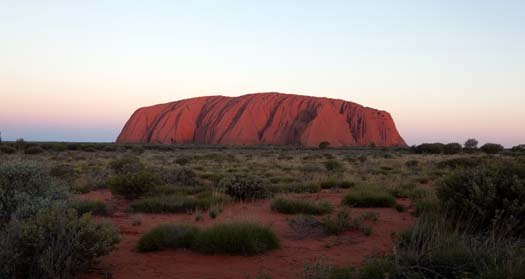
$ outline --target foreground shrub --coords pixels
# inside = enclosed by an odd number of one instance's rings
[[[274,232],[267,227],[255,223],[243,222],[236,223],[218,224],[198,234],[194,242],[193,248],[203,253],[220,254],[229,254],[250,255],[259,254],[271,249],[275,249],[279,247],[279,241]]]
[[[448,216],[454,220],[461,222],[469,221],[469,225],[478,230],[497,228],[508,231],[516,236],[525,233],[525,165],[507,162],[501,162],[475,168],[459,170],[442,179],[437,190],[439,200],[447,209]]]
[[[103,201],[85,200],[73,200],[75,201],[71,201],[70,206],[74,209],[76,210],[79,215],[82,215],[86,213],[90,213],[93,215],[106,215],[108,214],[108,210],[106,205]]]
[[[112,251],[118,241],[117,232],[113,226],[108,224],[99,224],[89,215],[78,216],[74,210],[69,210],[59,206],[54,206],[38,213],[35,217],[9,223],[5,230],[0,236],[0,263],[0,277],[5,278],[72,278],[95,263],[95,259]]]
[[[295,200],[283,198],[278,198],[271,201],[271,209],[280,213],[289,214],[314,214],[312,215],[326,214],[331,212],[333,208],[330,202],[326,201],[317,201],[299,200]]]
[[[396,202],[395,199],[389,192],[382,188],[374,187],[360,187],[358,188],[352,189],[343,197],[342,204],[344,205],[356,207],[390,207],[394,206]]]
[[[140,252],[145,252],[156,251],[164,249],[175,249],[182,248],[187,249],[191,248],[194,240],[199,231],[197,227],[185,224],[172,224],[170,225],[161,225],[156,227],[152,230],[142,236],[137,245],[137,250]]]
[[[495,154],[499,153],[504,150],[504,147],[502,145],[493,143],[487,143],[480,147],[482,151],[488,154]]]
[[[109,163],[110,168],[117,174],[120,175],[142,171],[144,169],[144,165],[143,164],[138,157],[132,156],[127,156],[122,158],[116,159],[114,160]]]
[[[159,184],[160,180],[157,175],[144,171],[134,173],[129,173],[110,178],[107,183],[112,193],[121,195],[129,199],[134,199],[139,197],[145,194]]]
[[[238,175],[234,176],[229,176],[222,179],[217,187],[233,198],[238,201],[250,201],[267,198],[271,196],[270,188],[268,183],[258,177],[252,176],[240,176]]]
[[[72,209],[67,201],[68,193],[65,187],[50,176],[47,169],[36,163],[30,162],[0,164],[0,278],[73,278],[80,272],[84,271],[94,263],[97,257],[108,254],[114,247],[118,240],[117,233],[113,226],[106,224],[99,224],[88,214],[79,216],[76,210]]]
[[[519,240],[515,240],[484,236],[480,234],[467,234],[457,229],[451,228],[446,219],[438,210],[426,213],[418,219],[413,227],[399,235],[395,254],[373,259],[359,270],[359,278],[517,278],[521,278],[525,272],[525,258],[522,251],[525,247]]]
[[[57,180],[52,178],[46,168],[35,162],[13,162],[9,163],[0,164],[0,229],[13,218],[19,219],[34,215],[39,211],[49,207],[55,200],[64,201],[70,194],[66,191],[66,187]]]

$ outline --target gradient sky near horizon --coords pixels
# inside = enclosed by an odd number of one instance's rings
[[[473,136],[481,142],[498,142],[510,147],[525,142],[525,1],[437,1],[406,0],[392,1],[159,1],[86,1],[0,0],[0,129],[4,140],[24,139],[39,141],[114,141],[127,119],[138,107],[204,95],[221,95],[236,96],[248,93],[274,91],[343,99],[391,112],[401,134],[409,144],[428,142],[461,142]]]

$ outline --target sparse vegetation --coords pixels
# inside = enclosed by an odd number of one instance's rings
[[[252,176],[230,176],[222,179],[219,183],[218,188],[222,190],[236,200],[241,201],[250,201],[267,198],[271,196],[271,193],[269,185],[267,182],[258,177]]]
[[[280,213],[289,214],[310,214],[315,215],[326,214],[331,212],[333,208],[330,202],[326,201],[315,201],[301,200],[297,200],[282,198],[277,198],[271,201],[271,209]]]
[[[269,250],[275,249],[279,247],[279,240],[273,231],[269,228],[255,223],[240,222],[238,223],[232,223],[218,224],[199,233],[196,238],[193,245],[194,249],[202,253],[219,254],[229,254],[250,255],[259,254]]]
[[[118,194],[123,196],[129,199],[134,199],[138,198],[142,196],[160,184],[160,180],[158,176],[149,172],[145,171],[139,171],[141,172],[123,174],[110,178],[107,183],[109,187],[114,194]]]
[[[345,205],[355,207],[390,207],[394,206],[396,202],[394,197],[386,190],[380,187],[374,187],[371,185],[367,186],[362,186],[358,188],[351,189],[348,193],[343,199],[342,203]]]
[[[200,230],[194,226],[186,224],[167,224],[158,226],[142,236],[137,245],[137,250],[140,252],[149,252],[167,249],[187,249],[191,248],[196,237]]]

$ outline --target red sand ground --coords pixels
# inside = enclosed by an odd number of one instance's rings
[[[185,144],[189,143],[235,145],[265,144],[288,145],[317,146],[323,141],[329,141],[332,146],[367,146],[372,143],[378,146],[406,146],[405,142],[399,134],[391,115],[387,112],[365,107],[358,104],[341,100],[279,93],[258,93],[236,97],[214,96],[193,98],[169,103],[140,108],[129,119],[117,139],[117,143],[172,143]]]
[[[322,258],[328,263],[347,266],[362,265],[368,256],[390,252],[393,246],[392,234],[407,228],[414,220],[410,213],[400,213],[391,208],[363,209],[351,209],[352,217],[366,211],[373,211],[379,213],[379,220],[369,223],[374,231],[369,237],[358,231],[348,231],[339,236],[310,236],[299,240],[289,226],[287,220],[291,216],[270,211],[270,200],[251,203],[237,203],[226,205],[223,212],[214,221],[204,214],[204,220],[196,222],[195,215],[181,214],[139,214],[143,223],[137,227],[131,224],[138,215],[126,212],[128,204],[125,200],[114,198],[108,190],[100,190],[83,195],[79,198],[102,200],[108,203],[115,211],[111,217],[104,217],[120,227],[122,238],[117,250],[110,255],[102,258],[101,262],[95,271],[82,275],[83,279],[103,278],[102,270],[110,270],[114,278],[139,278],[143,279],[156,278],[256,278],[257,274],[268,274],[274,278],[295,278],[301,273],[306,262]],[[277,234],[281,242],[281,248],[256,256],[205,255],[189,251],[177,250],[148,253],[139,253],[135,251],[135,246],[141,236],[155,226],[163,223],[184,222],[192,223],[205,227],[217,222],[227,222],[233,220],[247,220],[269,225]],[[323,192],[319,194],[294,194],[294,196],[310,199],[330,200],[334,205],[339,205],[343,192]],[[410,201],[400,200],[399,202],[408,206]]]

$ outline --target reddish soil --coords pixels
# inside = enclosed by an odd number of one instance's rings
[[[83,279],[102,278],[105,271],[110,271],[114,278],[139,278],[143,279],[156,278],[256,278],[257,274],[268,274],[275,278],[296,278],[302,271],[305,263],[323,258],[325,262],[343,266],[355,266],[363,264],[367,257],[390,252],[393,247],[392,235],[407,228],[414,220],[409,212],[400,213],[391,208],[352,209],[351,214],[354,218],[367,210],[379,213],[378,221],[368,221],[374,230],[369,237],[358,231],[348,231],[339,236],[329,236],[316,235],[303,238],[298,238],[291,229],[287,221],[291,216],[270,211],[270,200],[251,203],[237,203],[226,205],[223,212],[214,221],[204,214],[204,220],[195,222],[195,215],[183,214],[134,214],[126,212],[128,204],[125,200],[114,198],[108,190],[100,190],[83,195],[79,198],[102,200],[108,203],[114,210],[113,216],[101,218],[110,221],[119,226],[122,236],[118,249],[108,256],[102,258],[100,263],[95,270],[82,276]],[[234,220],[248,220],[268,225],[275,231],[281,242],[281,248],[256,256],[205,255],[190,251],[177,250],[148,253],[139,253],[135,251],[136,244],[142,235],[157,225],[164,223],[186,222],[205,227],[217,222],[227,222]],[[323,192],[319,194],[293,194],[295,196],[307,199],[318,199],[329,200],[337,207],[340,203],[343,192]],[[142,219],[142,225],[132,226],[133,220],[138,218]],[[401,200],[399,202],[408,206],[410,201]]]
[[[117,139],[117,143],[171,143],[184,144],[189,143],[235,145],[265,144],[288,145],[317,146],[323,141],[329,141],[331,146],[367,146],[372,143],[378,146],[406,146],[405,142],[398,132],[391,116],[388,112],[365,107],[355,103],[341,100],[279,93],[258,93],[234,97],[216,96],[200,97],[140,108],[129,119]]]

